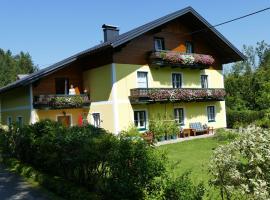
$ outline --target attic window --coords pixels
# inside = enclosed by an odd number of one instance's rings
[[[154,38],[154,47],[156,51],[166,50],[165,49],[164,42],[164,38]]]

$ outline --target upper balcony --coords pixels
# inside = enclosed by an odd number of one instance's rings
[[[53,94],[51,95],[42,95],[34,96],[33,105],[34,108],[37,109],[59,109],[76,108],[80,108],[89,107],[90,103],[90,99],[88,94],[74,95],[61,95]]]
[[[223,101],[226,94],[224,89],[214,88],[216,89],[202,88],[136,88],[130,90],[130,97],[129,97],[132,104],[160,102],[195,102],[216,101]]]
[[[199,54],[189,53],[185,53],[173,51],[155,51],[150,54],[149,60],[151,65],[158,66],[167,66],[184,68],[201,69],[206,69],[210,67],[215,61],[213,57],[210,55]]]

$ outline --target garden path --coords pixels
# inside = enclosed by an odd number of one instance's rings
[[[35,188],[25,181],[24,182],[23,178],[14,173],[10,172],[0,163],[0,199],[3,200],[45,200],[49,199],[46,194],[45,194],[37,188]]]

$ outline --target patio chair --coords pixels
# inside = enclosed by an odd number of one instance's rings
[[[193,128],[193,130],[195,133],[196,136],[198,133],[201,134],[209,134],[209,127],[201,125],[203,124],[199,122],[194,122],[196,123],[190,123],[189,125],[192,130]]]

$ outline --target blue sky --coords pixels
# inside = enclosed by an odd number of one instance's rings
[[[122,33],[152,20],[188,6],[191,6],[213,25],[270,6],[270,0],[228,0],[224,1],[210,0],[132,0],[97,1],[95,0],[48,0],[44,1],[30,0],[0,0],[0,17],[1,21],[0,28],[0,48],[7,50],[10,49],[13,53],[17,53],[21,51],[29,52],[32,57],[35,64],[42,68],[50,65],[73,54],[88,48],[99,43],[103,38],[103,33],[101,27],[103,23],[118,25]],[[264,40],[270,44],[270,10],[220,27],[217,29],[237,47],[241,49],[243,44],[254,45],[258,41]]]

